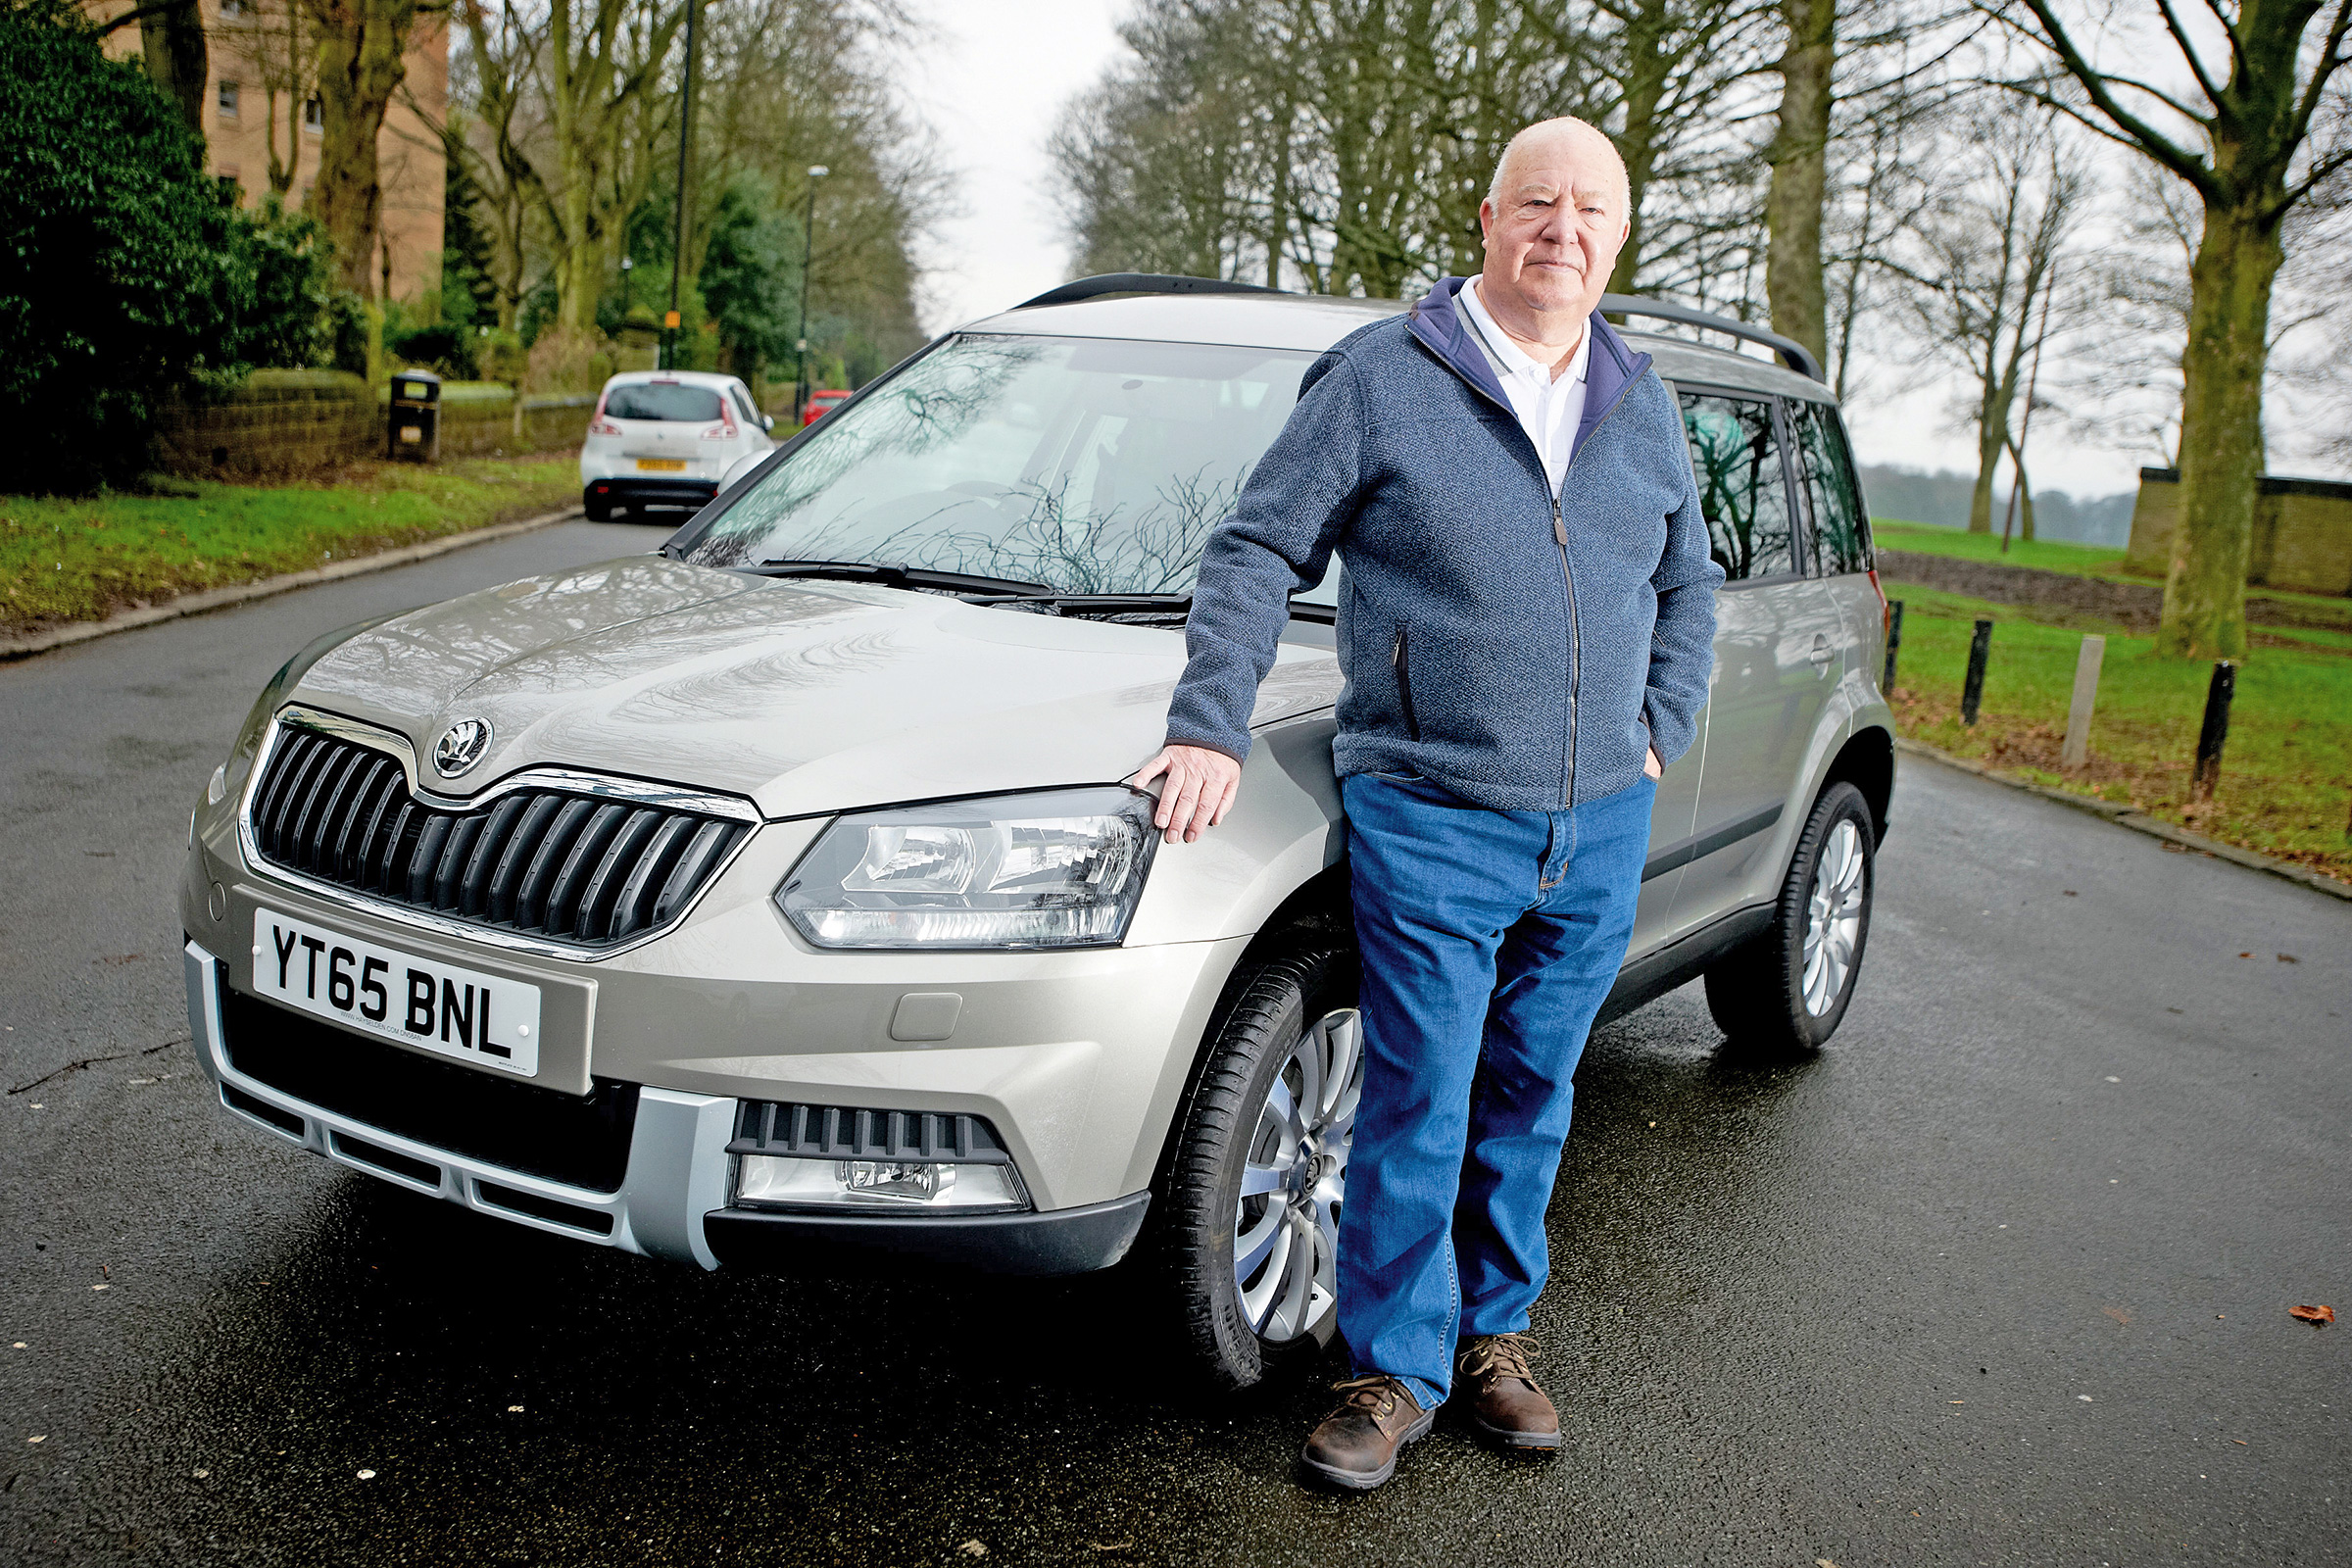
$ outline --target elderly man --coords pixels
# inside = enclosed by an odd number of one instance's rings
[[[1570,1120],[1573,1071],[1632,932],[1656,779],[1690,744],[1708,686],[1717,584],[1676,401],[1594,310],[1628,230],[1627,174],[1610,142],[1589,123],[1565,118],[1527,127],[1507,146],[1480,213],[1486,256],[1479,278],[1445,278],[1405,316],[1351,333],[1306,372],[1297,410],[1206,548],[1188,628],[1188,665],[1170,706],[1166,746],[1136,780],[1165,779],[1155,820],[1170,840],[1191,841],[1221,819],[1235,797],[1255,690],[1273,662],[1290,593],[1319,581],[1335,549],[1348,568],[1338,637],[1344,676],[1334,756],[1347,810],[1366,1062],[1339,1239],[1339,1318],[1355,1373],[1303,1450],[1310,1471],[1350,1490],[1376,1488],[1455,1393],[1474,1427],[1509,1448],[1555,1449],[1560,1422],[1530,1370],[1529,1313],[1548,1275],[1544,1216]]]

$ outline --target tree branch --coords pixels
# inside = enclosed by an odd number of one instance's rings
[[[2043,42],[2059,55],[2068,72],[2086,92],[2095,106],[2127,135],[2114,139],[2125,140],[2209,195],[2219,195],[2219,183],[2212,169],[2118,102],[2108,87],[2107,79],[2090,65],[2053,12],[2049,0],[2024,0],[2039,25]]]
[[[2209,102],[2218,105],[2224,94],[2207,73],[2171,0],[2156,0],[2168,30],[2174,38],[2192,74]],[[2231,33],[2231,44],[2235,47],[2235,36]]]

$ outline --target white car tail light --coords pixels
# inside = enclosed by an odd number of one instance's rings
[[[723,421],[706,428],[700,433],[703,440],[734,440],[737,434],[737,428],[732,421]]]

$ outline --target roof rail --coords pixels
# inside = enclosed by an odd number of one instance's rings
[[[1749,323],[1677,304],[1606,292],[1597,307],[1604,316],[1632,316],[1666,320],[1723,333],[1772,349],[1791,369],[1818,382],[1827,380],[1820,365],[1810,350],[1796,341]]]
[[[1074,303],[1113,294],[1155,294],[1250,293],[1283,294],[1287,291],[1238,281],[1153,273],[1122,272],[1095,275],[1070,281],[1019,304],[1014,310]]]

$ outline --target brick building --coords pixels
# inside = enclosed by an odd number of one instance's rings
[[[206,30],[208,69],[203,124],[208,172],[238,188],[240,204],[256,205],[271,188],[272,146],[293,208],[305,205],[317,168],[320,131],[318,105],[311,87],[315,35],[298,0],[200,0]],[[446,154],[433,127],[444,121],[447,108],[449,42],[445,13],[419,13],[406,54],[407,79],[395,94],[377,142],[383,208],[379,253],[368,270],[371,280],[394,300],[413,300],[440,283]],[[107,35],[109,54],[133,59],[141,53],[141,33],[134,23]],[[89,13],[103,21],[128,10],[133,0],[86,0]]]

